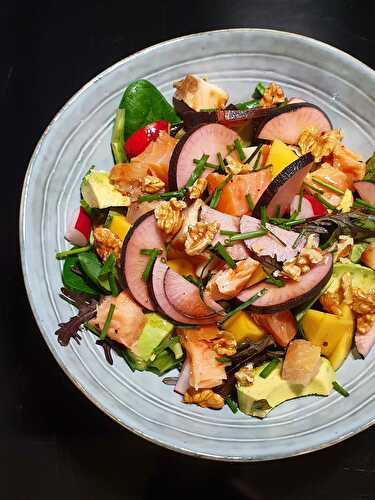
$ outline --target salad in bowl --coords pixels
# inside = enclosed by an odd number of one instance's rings
[[[115,116],[111,144],[115,165],[107,172],[94,165],[83,177],[75,215],[64,236],[73,247],[55,255],[63,261],[61,297],[77,307],[77,315],[57,327],[57,341],[63,346],[92,334],[110,365],[115,355],[124,358],[124,370],[152,371],[174,390],[183,403],[219,410],[227,404],[232,411],[262,418],[282,402],[307,395],[328,396],[333,389],[346,397],[350,394],[336,379],[336,372],[352,352],[359,358],[367,355],[375,342],[375,155],[367,160],[345,145],[345,130],[335,129],[325,111],[312,103],[287,95],[276,82],[259,82],[246,101],[232,103],[226,91],[202,77],[190,74],[176,82],[172,106],[152,83],[143,79],[133,82],[125,90]]]

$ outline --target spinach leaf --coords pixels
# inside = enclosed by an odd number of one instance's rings
[[[125,121],[124,136],[125,140],[135,132],[146,125],[155,121],[163,119],[172,124],[179,123],[181,120],[172,107],[154,85],[146,80],[139,80],[131,83],[124,92],[119,108],[125,110],[126,119]]]
[[[65,259],[62,275],[62,279],[65,287],[73,291],[78,293],[82,293],[86,294],[90,296],[97,296],[101,293],[97,289],[90,284],[88,280],[84,274],[81,275],[71,269],[78,268],[79,270],[79,259],[78,255],[71,255]]]
[[[103,289],[108,292],[112,291],[111,290],[107,277],[102,277],[102,265],[97,255],[93,252],[86,252],[84,253],[78,254],[78,260],[81,268],[88,278],[98,287]]]
[[[364,180],[374,180],[375,178],[375,151],[373,154],[366,163],[367,167],[366,169],[366,173],[363,179]]]

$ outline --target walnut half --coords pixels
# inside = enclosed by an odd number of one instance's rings
[[[221,336],[213,341],[213,348],[216,352],[218,354],[222,356],[230,356],[235,354],[237,347],[237,343],[235,338],[232,333],[225,331],[220,331]]]
[[[142,191],[151,194],[156,193],[165,187],[165,183],[160,179],[156,176],[151,175],[147,175],[143,178],[142,183]]]
[[[158,227],[167,235],[172,237],[178,232],[182,225],[184,220],[184,213],[183,211],[186,207],[186,203],[183,201],[178,201],[175,197],[170,200],[161,202],[159,206],[155,210],[155,218],[156,218]]]
[[[280,86],[273,82],[271,82],[266,88],[263,96],[260,101],[260,107],[271,107],[276,104],[282,104],[285,100],[284,90]]]
[[[93,231],[94,241],[94,246],[96,251],[101,259],[105,261],[112,252],[115,256],[117,264],[119,263],[121,254],[122,242],[117,235],[113,233],[110,229],[101,226],[97,226]]]
[[[224,398],[210,389],[199,389],[189,388],[187,392],[185,392],[183,399],[184,402],[190,404],[196,404],[204,408],[219,409],[223,408],[224,404]]]
[[[188,255],[192,256],[197,255],[201,255],[212,242],[215,236],[219,229],[220,225],[218,222],[207,223],[205,222],[197,222],[197,223],[188,227],[187,237],[185,243],[185,250]]]

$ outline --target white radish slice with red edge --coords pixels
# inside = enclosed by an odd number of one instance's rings
[[[327,115],[317,106],[313,104],[304,102],[295,102],[275,109],[262,121],[256,131],[256,138],[264,140],[271,141],[278,139],[287,144],[296,145],[303,131],[307,128],[312,127],[316,128],[318,132],[324,132],[332,129],[331,123]]]
[[[360,196],[360,198],[366,202],[373,204],[375,204],[375,181],[358,181],[354,183],[354,186]]]
[[[248,307],[249,310],[259,313],[271,313],[290,309],[296,307],[305,303],[317,295],[328,282],[332,273],[332,266],[333,260],[331,254],[326,254],[322,262],[316,265],[308,272],[300,277],[299,281],[290,280],[282,287],[278,287],[274,285],[262,282],[242,291],[237,297],[241,302],[245,302],[263,289],[268,291],[259,297],[255,302]]]
[[[185,186],[196,166],[193,160],[198,160],[205,154],[209,155],[208,162],[217,164],[217,154],[220,152],[223,158],[228,154],[227,146],[233,145],[234,142],[239,136],[236,132],[220,124],[213,123],[211,124],[204,124],[192,129],[181,138],[175,147],[170,161],[169,170],[169,191],[176,191]],[[207,176],[212,169],[207,169],[201,177]]]
[[[72,245],[80,247],[87,245],[89,241],[91,229],[91,219],[81,206],[75,213],[72,221],[67,230],[65,234],[65,239],[69,241]]]
[[[289,211],[290,202],[293,198],[300,190],[305,178],[312,167],[314,159],[310,152],[300,157],[285,168],[276,176],[265,190],[255,205],[253,212],[254,217],[261,218],[261,208],[266,206],[266,213],[268,217],[273,217],[278,211],[281,217]]]
[[[189,383],[191,371],[191,365],[190,361],[188,357],[186,357],[184,362],[177,382],[174,391],[182,395],[184,395],[187,390],[188,390],[190,386],[190,381]]]
[[[306,237],[300,237],[300,234],[296,232],[283,229],[277,226],[267,223],[265,227],[271,231],[273,235],[270,233],[263,236],[248,239],[243,241],[250,251],[252,256],[256,259],[257,256],[267,256],[274,257],[281,262],[295,257],[306,244]],[[253,217],[245,215],[241,217],[240,224],[241,233],[253,232],[259,230],[260,221]],[[278,238],[286,245],[284,245],[276,238]],[[295,244],[297,240],[297,246]]]
[[[121,267],[125,283],[130,292],[135,300],[146,309],[154,311],[155,308],[148,291],[147,283],[141,278],[149,259],[149,256],[140,254],[141,249],[160,249],[164,253],[164,242],[160,231],[157,226],[156,220],[153,212],[148,212],[136,220],[134,224],[128,232],[123,243],[121,259]]]
[[[199,288],[186,280],[180,275],[171,269],[168,269],[164,278],[164,288],[166,297],[173,307],[182,314],[192,319],[205,319],[213,316],[214,312],[204,302],[201,297]]]
[[[326,208],[315,198],[311,195],[307,194],[304,194],[301,202],[299,194],[294,197],[290,206],[290,214],[297,213],[297,218],[309,218],[315,216],[323,216],[327,214]]]
[[[219,232],[215,236],[212,245],[219,241],[219,242],[223,243],[225,239],[229,239],[229,236],[219,234],[221,230],[240,232],[240,218],[235,216],[228,215],[204,205],[201,210],[200,216],[200,220],[208,223],[217,222],[220,224]],[[245,246],[241,241],[240,241],[235,244],[226,248],[229,255],[235,260],[241,260],[246,258],[249,256]]]
[[[158,311],[168,317],[173,321],[177,323],[184,324],[202,325],[213,324],[215,321],[215,316],[205,319],[190,318],[180,313],[169,301],[165,293],[164,284],[164,279],[169,267],[158,258],[155,262],[153,268],[150,281],[149,282],[149,292]]]

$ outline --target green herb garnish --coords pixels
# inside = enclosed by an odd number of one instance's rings
[[[185,187],[187,188],[192,186],[197,179],[201,177],[206,167],[206,164],[209,157],[209,155],[205,154],[203,154],[201,158],[198,160],[193,160],[193,161],[196,165],[196,166],[187,182]]]
[[[138,197],[138,201],[142,203],[143,202],[148,202],[158,200],[169,200],[172,198],[180,199],[184,197],[184,193],[185,194],[183,190],[180,191],[168,192],[156,194],[144,195]]]
[[[125,121],[125,109],[119,108],[116,113],[112,132],[111,143],[111,147],[115,164],[124,163],[128,160],[124,149],[124,145]]]
[[[327,201],[324,197],[317,193],[314,196],[317,200],[329,209],[332,210],[336,210],[336,207]]]
[[[218,152],[217,155],[217,157],[221,173],[226,173],[225,169],[225,165],[224,161],[220,152]]]
[[[256,85],[254,92],[253,93],[253,98],[256,99],[262,98],[265,92],[266,88],[265,84],[261,81]]]
[[[345,397],[347,397],[350,395],[349,392],[335,381],[332,384],[333,389],[337,391],[340,394]]]
[[[247,300],[240,305],[226,313],[224,317],[218,324],[222,325],[231,317],[238,312],[248,307],[261,297],[266,293],[267,293],[269,289],[263,288]]]
[[[360,199],[356,199],[358,200],[355,200],[354,205],[358,207],[362,207],[370,211],[371,211],[375,212],[375,205],[373,204],[371,204]]]
[[[109,309],[108,314],[106,319],[102,330],[100,336],[100,340],[104,340],[107,334],[108,329],[113,316],[113,315],[115,308],[115,304],[111,303]]]
[[[345,194],[344,191],[316,177],[312,177],[312,178],[315,183],[325,187],[336,193],[340,195],[344,195]]]
[[[285,286],[285,282],[281,279],[276,278],[271,274],[267,274],[267,279],[266,277],[265,282],[276,286],[280,288]]]
[[[209,207],[215,209],[217,206],[220,200],[223,188],[230,182],[233,177],[234,173],[229,173],[222,182],[218,184],[218,185],[213,192],[212,196]]]
[[[184,275],[183,277],[189,282],[193,284],[199,288],[201,288],[202,284],[202,282],[198,279],[189,274],[190,275]]]
[[[62,260],[72,255],[74,255],[89,251],[92,249],[92,245],[87,245],[87,246],[75,248],[68,250],[56,253],[55,258],[59,260]]]
[[[316,192],[320,194],[324,194],[324,190],[318,188],[304,181],[303,184],[311,190]]]
[[[304,189],[302,186],[299,193],[299,198],[297,211],[296,216],[300,213],[302,206],[303,197],[304,193]]]
[[[149,258],[144,271],[142,274],[142,278],[146,283],[149,279],[151,274],[152,268],[158,255],[159,255],[163,252],[162,251],[158,249],[141,249],[139,254],[144,255],[149,257]]]
[[[245,197],[245,199],[250,211],[253,211],[254,207],[254,204],[250,194],[246,194]]]
[[[259,106],[259,100],[257,99],[251,99],[253,100],[238,103],[235,105],[238,110],[244,110],[251,109],[255,108]]]
[[[233,259],[228,253],[222,243],[218,241],[211,250],[213,252],[222,258],[232,270],[236,268],[236,263]]]
[[[225,398],[225,402],[230,409],[234,414],[238,412],[238,406],[236,402],[229,396],[226,396]]]
[[[292,246],[292,249],[296,249],[304,236],[305,232],[305,231],[303,228],[302,230],[297,237],[294,242]]]
[[[260,151],[257,156],[255,163],[253,167],[253,171],[256,171],[258,168],[259,162],[262,155],[261,151]]]
[[[247,164],[251,162],[260,151],[261,148],[263,144],[259,144],[254,151],[244,163]]]
[[[266,227],[267,219],[266,208],[265,206],[261,206],[261,225],[265,227]]]
[[[220,230],[220,234],[222,235],[231,236],[241,234],[237,231],[223,230]]]
[[[276,368],[280,361],[278,358],[275,358],[267,364],[260,373],[259,376],[265,379],[266,378],[270,375],[275,368]]]
[[[239,241],[244,240],[251,239],[263,236],[269,233],[267,229],[261,229],[259,230],[243,233],[238,233],[233,235],[227,240],[224,242],[230,244],[234,241]]]
[[[235,149],[236,149],[239,156],[240,161],[244,161],[246,157],[240,140],[237,138],[234,142]]]
[[[218,357],[215,359],[219,362],[224,363],[231,362],[231,359],[230,358],[226,356],[221,356],[223,357]]]

